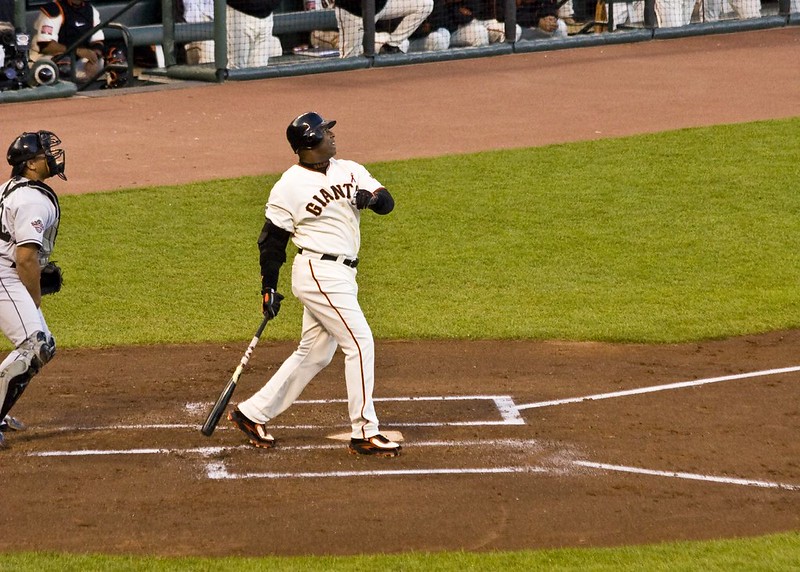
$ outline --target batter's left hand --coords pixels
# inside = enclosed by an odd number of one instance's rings
[[[276,317],[280,310],[281,301],[284,299],[284,296],[278,293],[274,289],[270,288],[263,293],[262,311],[264,315],[268,315],[271,319]]]
[[[370,206],[370,205],[374,200],[374,195],[369,191],[362,189],[358,189],[355,195],[355,205],[357,209],[362,210]]]

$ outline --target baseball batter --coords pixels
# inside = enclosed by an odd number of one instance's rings
[[[12,166],[12,178],[0,187],[0,330],[16,347],[0,364],[0,419],[4,419],[19,399],[30,381],[53,356],[56,348],[54,339],[46,323],[40,306],[43,293],[48,293],[50,286],[42,271],[48,264],[48,259],[54,247],[60,219],[60,209],[56,194],[43,180],[55,176],[65,179],[64,151],[58,147],[61,140],[50,131],[40,131],[33,133],[22,133],[11,145],[7,154],[8,163]],[[0,447],[4,447],[5,439],[0,431]],[[57,286],[53,291],[60,289],[60,272]]]
[[[360,242],[360,213],[366,208],[383,215],[393,211],[394,201],[390,193],[361,165],[351,161],[334,159],[336,152],[335,137],[331,129],[337,122],[325,120],[317,113],[309,112],[296,117],[287,129],[287,139],[300,161],[285,172],[271,190],[266,207],[266,221],[258,241],[262,276],[263,311],[273,317],[277,315],[283,296],[276,292],[280,268],[286,259],[286,248],[290,238],[298,249],[292,268],[292,291],[304,305],[302,338],[297,349],[282,365],[263,388],[228,414],[228,418],[257,447],[272,447],[275,440],[267,431],[266,424],[287,409],[298,397],[314,376],[331,362],[337,347],[341,347],[345,356],[345,373],[351,429],[350,451],[359,454],[395,457],[400,454],[401,446],[381,435],[373,401],[374,371],[374,345],[372,333],[358,302],[356,277]]]

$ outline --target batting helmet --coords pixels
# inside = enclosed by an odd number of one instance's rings
[[[46,157],[50,175],[59,177],[66,180],[65,172],[65,150],[56,147],[62,142],[53,132],[43,130],[36,132],[26,132],[17,137],[8,149],[7,160],[12,167],[12,176],[20,175],[25,170],[25,162],[42,154]]]
[[[337,122],[334,120],[325,120],[318,114],[314,112],[307,112],[295,118],[287,128],[286,134],[287,139],[296,154],[301,149],[312,149],[321,143],[323,139],[325,129],[333,127]]]

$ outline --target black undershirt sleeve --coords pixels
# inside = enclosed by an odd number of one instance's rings
[[[258,240],[258,244],[260,255],[260,263],[262,279],[262,294],[269,288],[277,290],[278,279],[281,266],[286,262],[286,250],[291,234],[285,230],[276,226],[267,218]]]
[[[374,192],[376,200],[369,208],[381,216],[389,213],[394,209],[394,199],[386,188],[381,188]]]

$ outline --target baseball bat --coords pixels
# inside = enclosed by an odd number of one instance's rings
[[[266,313],[263,319],[248,347],[240,362],[210,411],[204,424],[201,429],[201,433],[206,436],[212,435],[223,413],[231,399],[237,383],[270,318]]]

